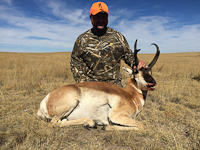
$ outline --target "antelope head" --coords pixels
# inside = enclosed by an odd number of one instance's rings
[[[147,68],[142,68],[138,70],[136,69],[132,69],[134,70],[128,69],[128,70],[124,68],[123,68],[127,74],[131,74],[132,76],[131,80],[134,80],[140,90],[145,91],[150,90],[148,91],[153,91],[154,89],[155,84],[156,86],[156,82],[152,76],[152,67],[154,66],[158,59],[160,52],[159,47],[154,43],[150,44],[153,45],[155,45],[157,49],[157,51],[153,59],[150,64],[145,67]],[[137,40],[135,41],[134,50],[134,55],[135,65],[137,69],[138,63],[139,65],[139,61],[137,55],[137,54],[140,50],[141,49],[137,49]]]

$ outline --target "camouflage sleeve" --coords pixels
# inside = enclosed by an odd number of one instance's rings
[[[132,69],[135,64],[134,54],[130,48],[128,43],[125,37],[122,35],[122,38],[124,50],[124,57],[123,55],[122,60],[124,60],[126,64],[130,66]]]
[[[88,80],[87,74],[89,70],[87,66],[83,60],[82,58],[83,48],[83,44],[81,42],[80,38],[77,38],[77,39],[74,45],[73,51],[72,51],[70,64],[71,66],[71,70],[73,74],[73,76],[76,82],[83,82]]]

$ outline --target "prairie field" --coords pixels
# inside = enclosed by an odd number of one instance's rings
[[[135,119],[141,121],[145,127],[145,131],[104,131],[100,125],[95,129],[87,129],[80,125],[61,128],[56,127],[52,128],[48,128],[49,120],[42,120],[37,117],[37,111],[42,100],[49,92],[64,85],[74,83],[74,80],[70,68],[70,52],[56,53],[14,53],[0,52],[0,149],[4,150],[13,149],[17,150],[20,149],[67,149],[116,150],[127,150],[131,149],[140,150],[183,150],[195,150],[200,149],[200,52],[164,54],[161,54],[156,64],[153,68],[153,76],[157,83],[155,91],[148,92],[147,98],[143,110]],[[138,58],[145,61],[147,65],[153,58],[155,54],[139,54]],[[125,87],[127,76],[121,70],[123,77],[123,84]],[[121,65],[125,66],[124,61]]]

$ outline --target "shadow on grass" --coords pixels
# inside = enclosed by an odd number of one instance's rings
[[[200,79],[200,75],[198,75],[194,77],[191,79],[198,81],[199,83]]]

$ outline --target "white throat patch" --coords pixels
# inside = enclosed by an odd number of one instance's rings
[[[133,84],[130,85],[136,89],[138,93],[142,94],[142,91],[139,89]],[[138,78],[134,78],[136,79]],[[136,81],[137,81],[138,80],[136,80]]]

